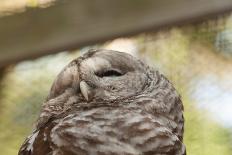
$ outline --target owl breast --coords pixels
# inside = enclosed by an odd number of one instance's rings
[[[167,128],[153,116],[134,106],[129,105],[124,107],[103,107],[71,113],[64,118],[53,121],[52,130],[48,127],[44,128],[40,131],[44,135],[39,135],[37,141],[46,141],[51,146],[50,151],[57,155],[67,154],[90,155],[122,155],[161,154],[172,155],[183,154],[184,149],[181,142],[175,134],[174,136],[168,128]],[[35,148],[42,144],[36,143],[32,145]]]

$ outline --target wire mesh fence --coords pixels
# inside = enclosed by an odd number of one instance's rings
[[[232,140],[231,136],[232,124],[232,49],[232,15],[226,15],[216,19],[208,21],[195,25],[188,25],[181,27],[176,27],[163,30],[154,33],[142,34],[128,38],[121,38],[101,44],[90,46],[70,52],[63,52],[59,54],[51,55],[30,61],[25,61],[18,64],[10,66],[5,69],[1,80],[0,101],[0,149],[3,154],[15,154],[26,136],[30,133],[38,116],[41,105],[48,93],[53,80],[60,70],[73,59],[77,57],[84,52],[91,48],[103,48],[121,51],[128,52],[139,57],[161,72],[171,80],[181,95],[185,106],[185,120],[186,118],[184,142],[187,144],[187,154],[212,155],[219,155],[217,154],[230,155],[232,152]]]

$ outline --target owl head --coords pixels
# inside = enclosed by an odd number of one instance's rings
[[[63,69],[54,82],[47,100],[43,105],[42,112],[37,125],[43,124],[52,115],[56,115],[64,112],[68,109],[73,109],[71,110],[80,109],[93,108],[101,106],[127,106],[137,107],[137,106],[146,112],[156,116],[156,119],[159,119],[169,128],[182,140],[184,127],[183,108],[182,102],[180,96],[167,78],[166,78],[156,70],[150,67],[136,58],[126,53],[109,50],[90,50],[90,51],[74,60]]]
[[[147,78],[147,66],[136,58],[126,53],[109,50],[91,50],[79,58],[72,61],[69,65],[64,68],[55,81],[51,89],[48,99],[58,96],[68,89],[71,89],[75,91],[77,95],[84,98],[85,100],[89,102],[93,100],[113,100],[124,99],[135,95],[143,91],[146,86]]]

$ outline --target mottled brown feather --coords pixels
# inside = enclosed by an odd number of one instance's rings
[[[159,72],[133,57],[127,54],[115,51],[101,50],[94,50],[71,62],[57,77],[52,87],[47,99],[42,106],[42,110],[35,129],[33,133],[28,137],[20,148],[19,155],[186,155],[185,147],[182,141],[184,129],[183,106],[179,95],[169,81]],[[80,89],[80,81],[84,81],[88,86],[90,100],[86,101],[85,97]],[[111,74],[103,74],[108,70]]]

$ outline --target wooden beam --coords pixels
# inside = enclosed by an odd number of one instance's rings
[[[231,11],[232,9],[232,0],[60,0],[53,6],[43,9],[28,9],[26,12],[0,18],[0,66],[5,65],[19,61],[65,50],[75,49],[79,47],[96,43],[119,37],[131,35],[146,31],[156,30],[166,26],[193,22],[207,19],[209,17],[214,17],[219,14]]]

